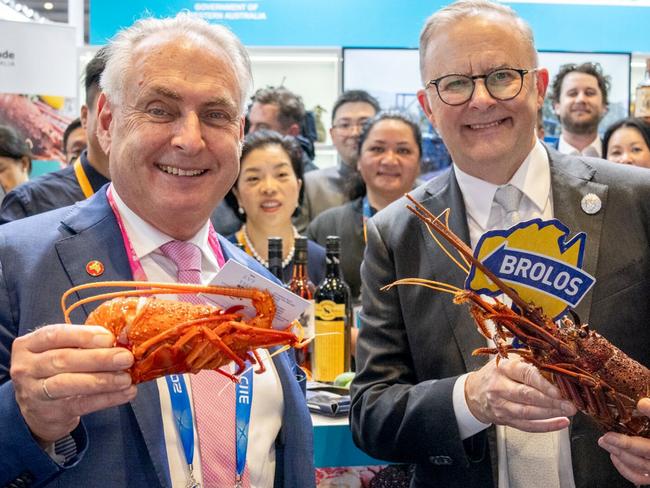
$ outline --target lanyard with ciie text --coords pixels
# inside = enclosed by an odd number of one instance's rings
[[[193,476],[194,439],[193,418],[186,386],[182,375],[167,375],[166,379],[170,395],[174,420],[178,429],[189,471],[188,488],[193,488],[199,486]],[[240,381],[236,386],[236,471],[235,488],[241,488],[246,461],[251,408],[253,391],[253,372],[247,360],[246,365],[247,371],[240,377]]]
[[[189,398],[183,375],[168,375],[166,377],[174,418],[182,444],[189,472],[188,488],[199,487],[193,476],[194,442],[193,418]],[[253,372],[249,362],[246,361],[246,372],[240,377],[240,381],[236,386],[236,487],[240,487],[244,472],[246,462],[250,416],[253,394]],[[146,281],[144,270],[127,234],[123,222],[116,205],[111,184],[107,190],[107,198],[114,214],[121,232],[128,259],[134,279]],[[224,266],[225,259],[212,224],[210,223],[208,242],[216,257],[220,268]]]

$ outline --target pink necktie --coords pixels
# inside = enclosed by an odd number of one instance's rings
[[[193,400],[201,454],[203,482],[204,488],[220,488],[234,486],[236,474],[235,443],[235,387],[229,379],[219,373],[203,370],[191,378]],[[179,283],[200,283],[201,265],[201,250],[194,244],[182,241],[171,241],[159,247],[164,254],[177,265],[177,279]],[[177,299],[197,304],[204,303],[198,295],[179,294]],[[243,487],[250,487],[248,468],[246,465],[242,482]]]

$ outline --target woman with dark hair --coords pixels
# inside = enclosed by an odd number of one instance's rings
[[[308,227],[307,235],[319,243],[324,244],[328,235],[339,235],[342,241],[341,258],[341,267],[344,279],[350,287],[354,300],[359,296],[361,284],[360,275],[360,267],[365,246],[365,224],[367,219],[412,189],[419,172],[421,153],[421,133],[417,124],[406,114],[394,111],[386,111],[367,121],[361,132],[358,146],[359,156],[357,167],[360,178],[350,181],[349,188],[351,201],[343,205],[329,209],[317,216]]]
[[[650,126],[640,119],[632,118],[626,118],[613,123],[606,131],[603,138],[603,154],[605,158],[611,161],[624,164],[629,164],[642,167],[650,168]]]
[[[0,125],[0,184],[4,192],[9,192],[15,187],[27,181],[29,173],[31,172],[32,156],[30,147],[26,140],[20,137],[14,129],[5,125]]]
[[[226,202],[244,223],[241,229],[228,238],[232,241],[241,245],[245,251],[268,268],[268,238],[274,236],[281,237],[283,242],[283,278],[286,283],[290,280],[293,268],[294,238],[299,235],[292,223],[292,217],[298,210],[303,198],[302,177],[302,150],[298,142],[292,136],[284,136],[274,131],[260,130],[246,136],[243,142],[239,175],[232,189],[226,196]],[[325,274],[325,249],[314,242],[308,241],[308,274],[313,284],[318,284]]]

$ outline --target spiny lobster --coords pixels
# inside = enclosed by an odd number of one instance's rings
[[[250,288],[238,288],[150,282],[125,282],[116,281],[89,283],[71,288],[62,296],[61,303],[66,323],[71,323],[70,314],[76,308],[92,301],[107,300],[88,315],[85,324],[100,325],[111,331],[115,337],[115,346],[127,348],[135,355],[135,362],[129,371],[135,384],[170,374],[195,373],[202,369],[214,369],[236,381],[236,376],[244,372],[246,360],[259,365],[258,372],[263,372],[265,367],[255,349],[281,345],[300,347],[304,345],[302,338],[291,330],[293,325],[297,327],[300,335],[302,330],[295,322],[282,331],[271,328],[276,309],[273,298],[269,292]],[[257,315],[248,321],[240,312],[242,305],[225,309],[212,305],[155,298],[149,295],[170,294],[198,294],[196,293],[225,295],[251,300]],[[82,299],[67,307],[66,300],[70,295],[79,291],[99,287],[128,287],[137,289],[101,294]],[[233,360],[238,368],[234,376],[218,369]]]
[[[470,263],[482,271],[518,308],[518,313],[498,300],[487,301],[475,292],[445,283],[419,278],[401,279],[383,288],[389,288],[396,285],[418,285],[453,294],[455,304],[469,303],[471,313],[481,334],[494,342],[495,346],[476,349],[473,354],[495,354],[498,360],[513,352],[538,368],[546,378],[558,387],[564,397],[573,402],[577,409],[591,417],[605,430],[650,438],[650,419],[636,411],[637,400],[650,396],[650,370],[627,355],[598,333],[580,322],[576,314],[570,310],[571,318],[565,316],[556,325],[541,308],[526,302],[473,255],[472,250],[448,228],[449,208],[439,216],[434,215],[412,197],[405,195],[415,205],[406,207],[425,223],[431,235],[441,248],[458,266],[467,271]],[[437,238],[434,231],[453,246],[464,261],[464,265],[448,252]],[[518,348],[507,342],[513,336],[526,347]],[[495,326],[495,333],[490,332],[488,320]]]

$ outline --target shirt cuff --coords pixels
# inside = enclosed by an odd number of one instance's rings
[[[485,424],[474,417],[467,404],[465,397],[465,383],[469,372],[460,376],[455,382],[452,394],[453,406],[461,440],[464,440],[472,436],[489,427],[492,424]]]
[[[44,448],[45,452],[50,456],[52,460],[61,466],[65,465],[77,455],[77,448],[73,436],[69,434]]]

